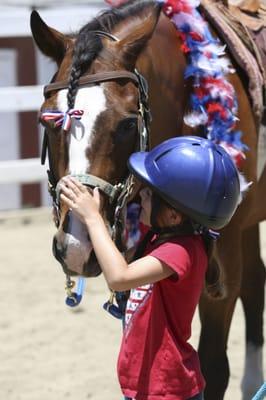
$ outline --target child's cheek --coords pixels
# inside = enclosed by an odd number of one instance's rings
[[[147,204],[146,203],[144,207],[142,207],[140,214],[140,222],[147,226],[151,226],[151,220],[150,222],[151,216],[151,204]],[[150,203],[150,201],[148,202]]]

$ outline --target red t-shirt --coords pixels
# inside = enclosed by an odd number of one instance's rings
[[[191,322],[202,291],[207,264],[207,257],[201,236],[189,236],[185,237],[176,237],[162,244],[151,243],[148,247],[145,255],[153,256],[169,266],[177,273],[152,285],[148,285],[132,290],[127,305],[125,321],[125,328],[118,361],[118,375],[122,391],[125,396],[139,400],[184,400],[194,396],[204,389],[205,383],[200,370],[200,365],[197,353],[187,341],[191,335]]]

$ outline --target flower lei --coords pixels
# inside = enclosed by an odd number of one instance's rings
[[[225,46],[222,46],[219,40],[213,37],[206,22],[197,9],[200,4],[200,0],[154,0],[162,4],[163,11],[168,16],[175,26],[182,42],[181,49],[186,56],[188,61],[188,65],[185,72],[185,79],[191,78],[193,81],[193,90],[190,103],[191,110],[190,114],[184,117],[184,121],[188,126],[195,127],[199,126],[205,128],[207,138],[224,146],[239,167],[245,157],[242,151],[248,149],[241,141],[242,132],[235,131],[237,119],[238,105],[235,92],[233,87],[226,78],[226,74],[233,73],[234,71],[225,55]],[[116,6],[125,2],[125,0],[105,0],[110,4]]]
[[[238,165],[242,162],[245,157],[242,151],[248,148],[241,141],[242,132],[235,130],[237,119],[238,105],[235,92],[233,87],[226,78],[226,74],[235,72],[231,66],[229,61],[225,56],[225,46],[222,46],[219,40],[213,37],[208,27],[207,23],[200,14],[197,8],[200,4],[200,0],[155,0],[163,4],[163,10],[176,27],[182,42],[181,49],[188,59],[188,65],[185,72],[185,79],[192,78],[194,91],[192,92],[190,105],[192,110],[190,114],[184,117],[184,120],[187,125],[192,127],[201,126],[205,127],[207,137],[211,140],[224,146]]]

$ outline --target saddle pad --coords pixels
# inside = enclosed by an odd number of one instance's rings
[[[257,31],[261,29],[266,26],[265,12],[265,8],[260,8],[254,12],[249,12],[248,10],[244,11],[241,7],[230,4],[228,8],[229,11],[233,17],[235,17],[241,21],[243,25],[254,31]]]
[[[253,106],[253,110],[259,126],[263,113],[263,93],[262,89],[263,85],[263,78],[255,58],[242,42],[230,25],[226,23],[216,3],[208,0],[202,0],[201,4],[203,11],[206,15],[208,20],[215,28],[219,33],[224,42],[228,47],[235,61],[244,71],[247,75],[249,80],[248,90]]]
[[[252,103],[254,115],[256,120],[256,124],[258,128],[258,140],[260,151],[258,151],[258,180],[263,170],[266,162],[266,151],[264,151],[266,142],[266,126],[262,124],[264,110],[263,97],[263,91],[264,79],[256,59],[231,27],[225,20],[221,12],[216,3],[209,0],[201,0],[201,6],[208,20],[218,32],[226,45],[227,45],[235,61],[246,74],[249,82],[248,87],[249,95]]]
[[[230,5],[225,8],[223,4],[217,3],[218,8],[220,8],[227,23],[231,26],[238,36],[244,43],[255,57],[258,63],[261,72],[264,78],[264,82],[266,85],[266,76],[265,72],[266,68],[266,55],[265,57],[266,49],[266,15],[265,10],[262,6],[258,9],[256,13],[244,12],[238,7]]]
[[[262,124],[261,124],[259,129],[258,146],[258,150],[257,169],[257,179],[259,180],[262,174],[266,164],[266,125]]]

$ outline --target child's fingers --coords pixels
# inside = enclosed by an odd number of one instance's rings
[[[93,191],[93,199],[94,199],[98,206],[100,206],[100,192],[98,187],[95,187]]]
[[[66,196],[68,198],[71,200],[74,200],[78,194],[79,193],[75,193],[73,189],[68,187],[63,184],[61,184],[60,188],[61,192],[63,192]]]
[[[85,186],[79,181],[74,177],[72,176],[70,176],[68,177],[69,185],[71,185],[71,189],[73,187],[75,187],[76,190],[78,188],[81,192],[85,193],[87,190]]]
[[[72,200],[68,199],[70,198],[65,195],[66,194],[61,193],[60,196],[60,198],[63,202],[65,204],[71,208],[73,208],[73,204],[74,205]]]
[[[75,182],[71,181],[68,177],[64,178],[63,177],[63,181],[61,185],[61,189],[64,190],[66,189],[64,188],[67,188],[71,190],[75,195],[79,195],[80,193],[80,189],[76,186]]]

